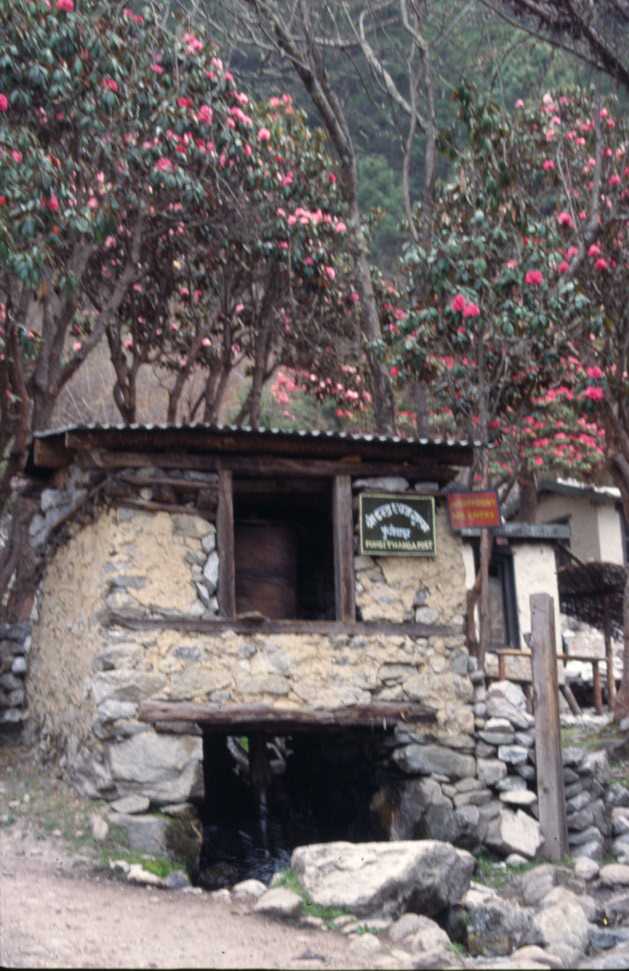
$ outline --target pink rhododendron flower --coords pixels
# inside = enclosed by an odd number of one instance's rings
[[[336,276],[336,270],[331,266],[326,266],[322,269],[326,275],[330,280],[334,280]]]
[[[535,286],[539,286],[543,284],[543,274],[538,270],[530,270],[526,273],[524,282],[528,285]]]
[[[211,124],[213,120],[213,110],[208,104],[202,104],[197,114],[197,121],[204,123]]]
[[[112,78],[106,75],[102,82],[102,87],[113,92],[118,92],[118,85],[116,81]]]
[[[612,186],[616,186],[620,184],[621,180],[620,176],[617,174],[613,174],[609,179],[609,185]]]
[[[21,152],[17,150],[13,149],[11,153],[12,160],[18,164],[22,162],[23,156]]]
[[[599,245],[594,243],[588,248],[588,256],[593,258],[601,255],[601,249]]]
[[[53,212],[57,212],[59,209],[59,202],[58,198],[56,194],[52,193],[46,204],[48,209]]]
[[[570,228],[574,228],[574,225],[571,214],[565,210],[558,213],[556,218],[559,225],[566,226]]]
[[[56,10],[63,12],[72,12],[74,9],[74,4],[73,0],[56,0]]]
[[[609,267],[608,261],[601,257],[596,260],[595,265],[595,269],[600,271],[607,270]]]
[[[543,163],[543,170],[546,171],[551,171],[555,169],[555,162],[551,159],[545,159]]]
[[[153,62],[150,67],[151,71],[158,75],[162,75],[164,72],[164,68],[157,62]]]
[[[271,137],[271,134],[268,128],[261,128],[258,132],[258,137],[259,141],[264,142],[269,141]]]
[[[457,294],[451,302],[451,309],[457,312],[462,312],[465,310],[466,302],[465,297],[461,294]]]
[[[564,261],[561,261],[558,267],[558,272],[563,274],[564,273],[568,272],[570,265],[567,261],[563,260]]]
[[[73,345],[73,349],[75,353],[78,353],[81,349],[83,344],[79,341],[75,341]]]
[[[397,377],[399,374],[399,370],[396,366],[392,366],[390,369],[390,373],[391,377]]]
[[[189,108],[192,104],[191,98],[185,97],[180,97],[175,101],[179,107],[185,108]]]
[[[335,231],[338,233],[342,233],[346,232],[347,228],[346,224],[342,221],[338,221],[335,226]]]
[[[207,347],[211,346],[211,342],[210,338],[206,337],[204,337],[201,342],[201,343],[203,347]]]
[[[155,169],[159,171],[171,171],[173,167],[172,160],[162,157],[155,164]]]
[[[592,400],[602,400],[604,397],[604,392],[602,388],[593,386],[590,386],[585,389],[584,396]]]
[[[522,99],[518,99],[515,103],[515,107],[516,109],[520,109],[524,108],[525,103]]]
[[[6,95],[0,92],[0,112],[7,112],[9,107],[9,101]]]
[[[476,317],[480,316],[480,309],[478,305],[472,302],[465,304],[463,312],[463,317],[466,318],[472,317]]]
[[[591,366],[586,369],[586,373],[589,378],[594,379],[599,379],[603,377],[603,371],[597,366]]]

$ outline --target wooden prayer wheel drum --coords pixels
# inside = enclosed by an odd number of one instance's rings
[[[257,611],[270,619],[295,619],[297,615],[297,536],[295,527],[287,523],[247,520],[235,524],[235,572],[237,613]]]

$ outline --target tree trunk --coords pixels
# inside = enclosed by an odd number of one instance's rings
[[[623,673],[621,683],[616,696],[614,710],[614,719],[620,720],[629,714],[629,569],[627,569],[624,592],[623,613],[623,625],[624,629],[623,648]]]
[[[536,519],[536,515],[538,502],[537,489],[537,485],[534,474],[529,472],[523,472],[518,479],[520,498],[518,519],[526,523],[534,523]]]

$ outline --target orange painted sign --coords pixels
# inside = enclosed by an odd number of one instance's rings
[[[447,494],[447,505],[450,525],[452,529],[457,529],[487,527],[496,527],[500,525],[501,518],[497,492],[492,490],[472,492],[455,492]]]

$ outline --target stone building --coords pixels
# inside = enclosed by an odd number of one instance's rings
[[[473,458],[470,443],[198,426],[70,427],[36,436],[29,473],[41,508],[30,529],[32,546],[46,551],[46,563],[28,631],[4,634],[28,669],[25,716],[44,748],[55,753],[81,793],[116,803],[128,796],[168,813],[195,805],[206,829],[242,832],[253,817],[262,840],[286,845],[330,839],[442,837],[471,847],[486,842],[505,852],[518,847],[533,856],[539,846],[534,791],[532,717],[506,697],[488,706],[483,674],[468,655],[463,634],[466,587],[464,540],[448,526],[444,490]],[[525,829],[524,845],[508,836]]]

